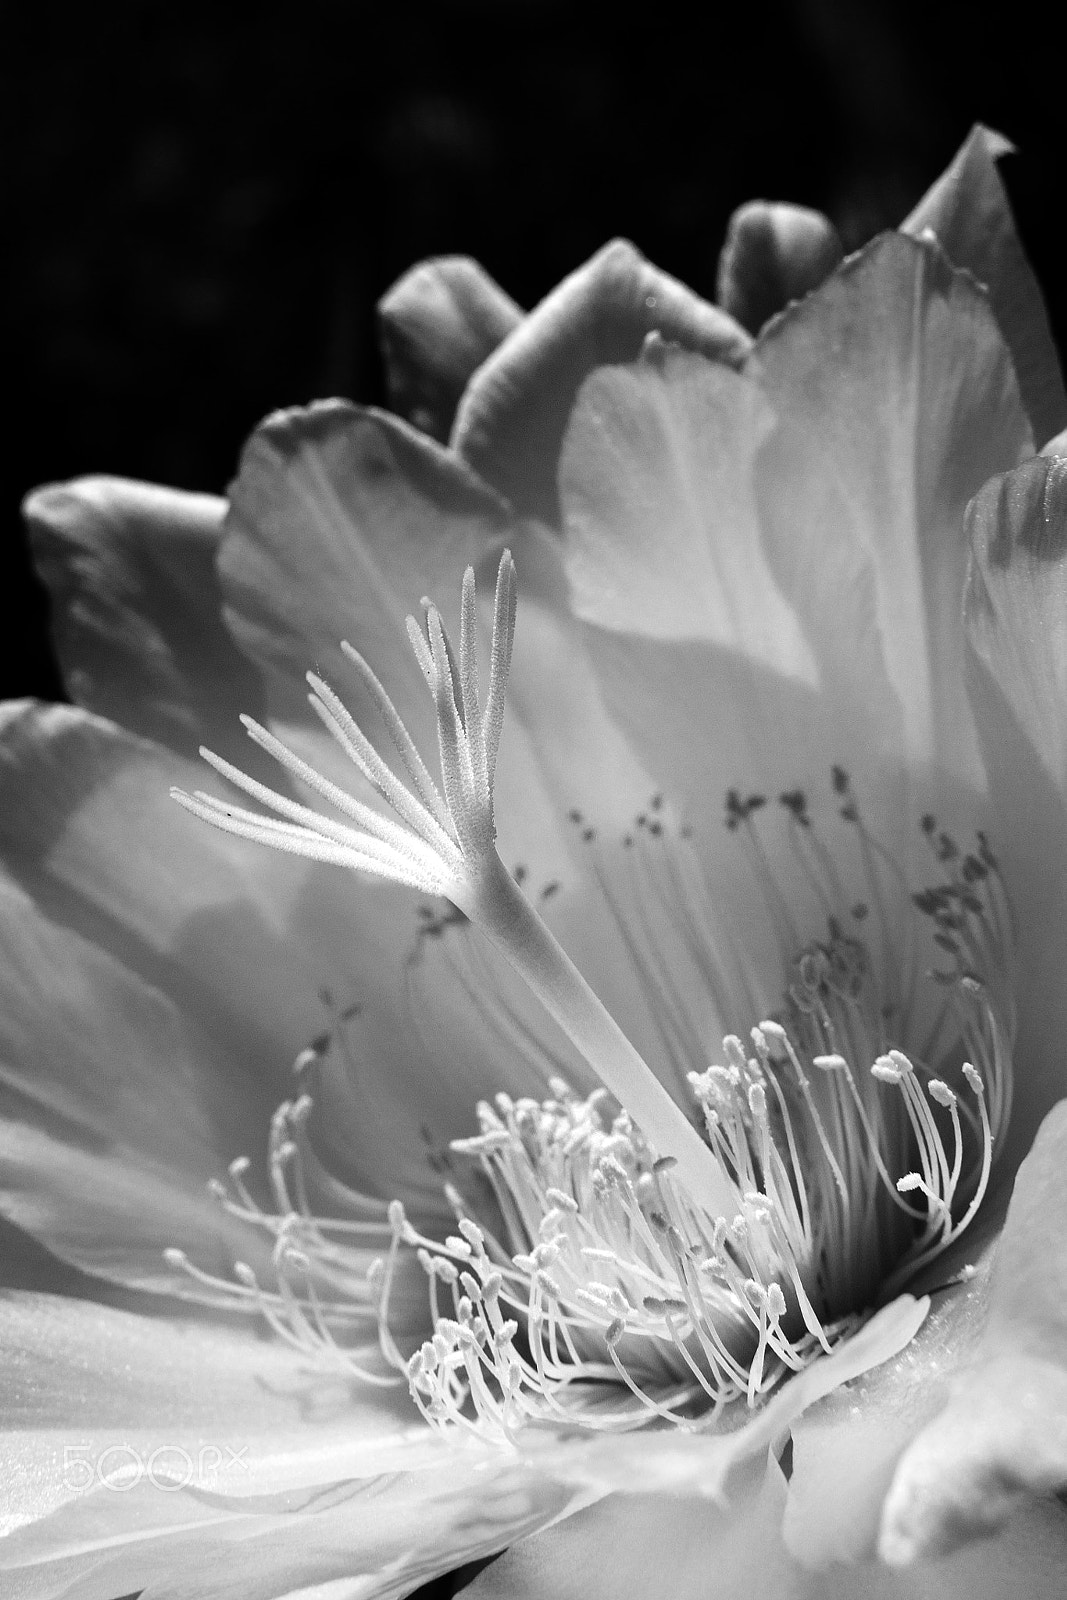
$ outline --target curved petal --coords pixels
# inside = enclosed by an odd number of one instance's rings
[[[945,1403],[952,1374],[975,1350],[988,1316],[990,1261],[988,1252],[972,1278],[935,1293],[930,1313],[912,1341],[893,1358],[822,1400],[792,1425],[792,1465],[783,1523],[784,1542],[801,1567],[819,1571],[834,1563],[870,1560],[875,1554],[880,1513],[896,1464],[909,1444]]]
[[[1010,350],[1035,441],[1039,445],[1067,424],[1067,395],[1041,291],[1020,243],[1007,195],[997,170],[997,160],[1014,149],[1008,140],[994,131],[976,124],[949,167],[901,225],[903,231],[916,236],[931,229],[954,265],[964,268],[989,288],[994,314]]]
[[[708,1509],[706,1503],[653,1497],[613,1497],[513,1546],[459,1592],[467,1600],[618,1600],[619,1595],[640,1594],[643,1600],[850,1600],[1001,1600],[1004,1595],[1024,1592],[1028,1600],[1059,1600],[1067,1551],[1067,1514],[1057,1504],[1039,1503],[1023,1509],[994,1540],[970,1546],[947,1559],[923,1562],[901,1574],[869,1562],[810,1574],[790,1560],[777,1533],[784,1487],[776,1466],[764,1487],[731,1517]]]
[[[1000,1529],[1024,1499],[1064,1491],[1067,1481],[1067,1253],[1055,1236],[1055,1222],[1067,1209],[1067,1102],[1062,1102],[1046,1117],[1030,1154],[1019,1169],[993,1272],[988,1320],[972,1358],[952,1382],[950,1401],[905,1453],[897,1469],[883,1511],[879,1545],[883,1558],[897,1565],[950,1552],[971,1538]]]
[[[474,375],[460,405],[452,436],[453,447],[509,500],[517,513],[556,524],[559,510],[556,486],[556,463],[569,412],[582,381],[598,365],[635,359],[647,334],[656,330],[666,339],[730,364],[739,365],[751,343],[743,329],[725,312],[709,304],[645,260],[628,242],[611,242],[542,301]]]
[[[1041,455],[985,485],[968,508],[967,523],[972,555],[966,599],[967,634],[977,655],[996,680],[1057,790],[1067,798],[1067,729],[1062,711],[1067,697],[1067,458]]]
[[[738,208],[730,218],[718,266],[717,297],[724,309],[753,334],[792,300],[801,298],[819,285],[839,265],[844,251],[834,223],[820,212],[791,203],[752,200]]]
[[[33,1516],[0,1542],[0,1568],[26,1600],[75,1600],[140,1590],[160,1600],[265,1600],[344,1581],[344,1594],[393,1600],[442,1571],[492,1553],[580,1503],[573,1492],[527,1472],[500,1449],[452,1448],[422,1425],[411,1427],[409,1404],[393,1392],[356,1401],[344,1385],[307,1371],[292,1353],[226,1330],[185,1327],[87,1307],[60,1310],[48,1302],[18,1300],[0,1311],[0,1336],[14,1358],[4,1371],[16,1427],[2,1442],[4,1460],[28,1482],[16,1519]]]
[[[447,440],[460,399],[471,375],[521,322],[522,310],[471,257],[438,257],[418,264],[402,276],[378,303],[378,318],[390,407],[439,441]]]
[[[276,1340],[264,1339],[253,1321],[210,1324],[160,1315],[146,1316],[98,1304],[47,1295],[0,1295],[0,1395],[3,1417],[0,1446],[5,1534],[25,1525],[24,1543],[49,1546],[32,1524],[110,1484],[116,1502],[137,1482],[177,1484],[244,1501],[434,1462],[443,1449],[412,1408],[406,1386],[357,1388]]]
[[[24,508],[39,571],[51,594],[55,644],[68,689],[76,702],[133,730],[191,755],[202,740],[212,744],[240,710],[259,715],[262,700],[256,678],[224,629],[215,563],[226,504],[222,499],[117,478],[91,477],[41,488],[28,497]]]
[[[792,1566],[778,1536],[786,1484],[774,1462],[768,1471],[749,1470],[726,1510],[702,1500],[638,1494],[614,1495],[515,1545],[460,1592],[471,1600],[609,1600],[625,1595],[639,1595],[645,1600],[726,1600],[793,1600],[804,1592],[791,1571]]]
[[[816,292],[766,328],[746,369],[758,378],[777,413],[808,434],[807,472],[798,479],[793,452],[782,475],[765,477],[760,486],[764,517],[784,540],[789,530],[824,508],[827,481],[838,488],[844,535],[866,550],[875,567],[877,615],[890,677],[904,710],[906,751],[911,763],[982,786],[976,739],[964,687],[964,649],[958,621],[967,547],[960,531],[965,504],[992,472],[1012,467],[1033,450],[1012,366],[984,297],[967,275],[953,270],[936,247],[889,233],[852,258]]]
[[[393,417],[339,401],[324,401],[306,409],[275,413],[253,434],[244,451],[239,475],[232,486],[220,567],[227,617],[239,644],[268,675],[274,709],[297,721],[313,722],[305,702],[304,674],[311,666],[342,687],[351,676],[338,647],[342,638],[352,639],[386,685],[421,749],[430,747],[433,724],[423,678],[406,639],[405,617],[418,611],[422,595],[431,593],[449,622],[456,611],[463,569],[501,546],[506,528],[501,503],[464,464],[433,440]],[[373,729],[378,721],[366,693],[357,690],[349,703],[354,715]]]
[[[183,1246],[215,1270],[245,1252],[244,1231],[226,1227],[203,1187],[237,1155],[261,1156],[274,1107],[294,1095],[292,1060],[329,1020],[319,990],[350,997],[353,946],[366,948],[354,981],[374,992],[380,974],[400,967],[406,931],[393,898],[361,898],[350,908],[330,881],[316,894],[314,873],[196,824],[169,801],[168,784],[192,774],[178,759],[76,709],[8,706],[0,755],[0,838],[5,865],[2,893],[3,1083],[11,1123],[6,1131],[7,1193],[15,1217],[63,1254],[89,1268],[159,1284],[165,1245]],[[391,1153],[376,1148],[374,1106],[364,1112],[365,1142],[340,1170],[353,1179],[364,1157],[372,1173],[386,1171]]]
[[[1067,1091],[1067,1079],[1060,1042],[1067,1024],[1067,993],[1063,984],[1061,942],[1067,906],[1067,750],[1063,709],[1067,692],[1067,461],[1043,455],[985,486],[967,513],[972,552],[964,613],[971,657],[970,690],[998,817],[997,847],[1016,911],[1018,955],[1017,1093],[1008,1149],[1019,1155],[1025,1151],[1045,1110]]]

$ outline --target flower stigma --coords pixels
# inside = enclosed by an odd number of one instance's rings
[[[658,1422],[707,1431],[735,1400],[754,1408],[798,1371],[833,1352],[944,1255],[973,1221],[989,1183],[994,1151],[1011,1115],[1013,1030],[1011,910],[986,836],[967,851],[929,815],[921,823],[936,881],[909,896],[901,869],[868,828],[847,771],[833,767],[830,793],[865,888],[860,899],[845,893],[839,862],[802,791],[726,796],[726,818],[762,900],[787,974],[779,1006],[743,1036],[729,1032],[710,1066],[675,964],[664,953],[654,920],[665,915],[698,971],[722,972],[706,909],[712,890],[686,826],[675,826],[658,794],[621,842],[627,890],[579,812],[571,815],[631,957],[676,1080],[673,1094],[638,1052],[576,968],[495,849],[494,781],[516,622],[515,565],[505,551],[497,574],[488,685],[483,705],[478,671],[474,570],[464,574],[458,652],[429,600],[407,629],[436,710],[440,783],[435,780],[373,669],[349,644],[342,647],[396,749],[402,780],[320,677],[308,673],[311,706],[334,740],[394,814],[389,818],[332,783],[251,718],[242,719],[250,737],[346,818],[340,822],[266,786],[205,749],[211,767],[275,815],[240,808],[202,792],[173,795],[196,816],[233,835],[399,883],[452,903],[464,938],[485,937],[503,954],[600,1082],[590,1093],[547,1071],[548,1098],[498,1096],[477,1106],[477,1132],[452,1142],[445,1195],[456,1225],[443,1239],[419,1228],[395,1199],[384,1221],[317,1218],[307,1198],[307,1093],[278,1108],[269,1137],[274,1212],[256,1203],[239,1159],[215,1191],[223,1206],[272,1236],[275,1285],[266,1289],[243,1262],[226,1281],[169,1252],[205,1293],[261,1311],[279,1337],[363,1382],[407,1382],[417,1409],[435,1426],[511,1438],[527,1423],[558,1422],[611,1432]],[[826,931],[816,940],[801,938],[776,867],[783,850],[820,905]],[[420,1341],[396,1306],[409,1304],[412,1269],[424,1273],[431,1336]],[[387,1372],[352,1348],[372,1328]],[[305,1051],[297,1067],[311,1072],[329,1040]]]

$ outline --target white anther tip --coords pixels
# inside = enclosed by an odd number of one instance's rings
[[[823,1071],[840,1071],[847,1069],[847,1061],[839,1054],[816,1055],[812,1059],[813,1067]]]
[[[963,1074],[968,1084],[974,1093],[980,1096],[984,1095],[984,1083],[976,1068],[970,1063],[964,1063],[962,1068]]]
[[[881,1081],[899,1086],[902,1081],[904,1075],[888,1056],[882,1056],[877,1059],[870,1069],[872,1075]]]
[[[176,1247],[167,1247],[163,1252],[163,1256],[167,1265],[174,1269],[184,1269],[188,1264],[188,1257],[184,1251]]]

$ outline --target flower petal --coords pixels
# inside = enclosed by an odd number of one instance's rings
[[[442,1454],[441,1444],[417,1417],[405,1385],[359,1389],[275,1340],[264,1339],[254,1321],[207,1324],[46,1295],[0,1295],[2,1431],[0,1435],[0,1468],[4,1484],[4,1534],[26,1525],[21,1543],[48,1546],[48,1539],[28,1527],[69,1502],[83,1502],[90,1490],[111,1488],[116,1502],[136,1482],[177,1484],[251,1501],[266,1496],[433,1462]]]
[[[397,1597],[444,1570],[487,1555],[581,1502],[571,1490],[532,1476],[499,1448],[454,1448],[420,1424],[413,1428],[406,1393],[354,1402],[346,1386],[307,1371],[292,1353],[227,1330],[184,1327],[93,1307],[72,1308],[21,1297],[0,1310],[0,1337],[14,1357],[4,1370],[17,1427],[0,1445],[13,1470],[33,1478],[15,1515],[36,1517],[0,1542],[0,1566],[26,1600],[93,1600],[138,1588],[162,1600],[272,1599],[347,1579],[346,1595]]]
[[[378,303],[378,316],[390,407],[441,442],[448,439],[458,403],[470,377],[522,320],[522,310],[470,257],[438,257],[418,264],[402,276]]]
[[[452,444],[518,512],[555,524],[559,513],[555,466],[571,406],[582,381],[598,365],[635,359],[647,334],[655,329],[666,339],[735,366],[743,359],[750,342],[744,330],[726,313],[704,301],[647,261],[625,240],[609,244],[543,300],[475,374],[460,405],[453,432]]]
[[[986,484],[967,510],[972,555],[966,599],[967,634],[977,655],[999,685],[1046,771],[1061,794],[1067,797],[1067,727],[1062,713],[1067,691],[1067,458],[1041,455]]]
[[[565,510],[566,559],[576,613],[597,628],[587,638],[612,709],[671,792],[720,796],[731,783],[755,789],[809,771],[814,722],[821,722],[827,767],[847,746],[847,726],[863,727],[867,747],[879,743],[870,708],[882,713],[884,741],[895,721],[880,641],[873,630],[872,565],[861,545],[847,537],[825,496],[784,533],[774,522],[764,532],[761,475],[773,471],[804,481],[802,439],[780,436],[766,398],[751,380],[684,352],[651,348],[635,367],[603,369],[584,385],[565,443],[560,478]],[[709,719],[716,726],[713,740],[699,731]]]
[[[807,473],[798,479],[795,454],[787,458],[788,471],[761,483],[764,513],[780,533],[825,510],[827,482],[839,491],[842,529],[874,561],[878,617],[890,678],[904,709],[906,750],[911,763],[980,784],[981,770],[964,684],[964,653],[958,617],[967,550],[960,532],[965,504],[991,472],[1016,465],[1033,449],[1009,357],[983,296],[966,274],[954,271],[934,246],[889,233],[851,259],[818,290],[765,329],[746,370],[759,378],[775,410],[808,434]]]
[[[317,726],[306,707],[304,675],[311,666],[342,689],[352,680],[338,645],[351,638],[386,686],[422,750],[435,747],[431,701],[406,636],[405,617],[418,612],[421,596],[431,594],[450,621],[464,566],[478,563],[490,547],[499,553],[506,527],[500,502],[465,465],[434,441],[394,417],[337,401],[324,401],[304,410],[283,411],[267,419],[247,443],[232,494],[221,559],[221,577],[230,623],[240,645],[267,675],[275,715]],[[364,690],[344,693],[354,715],[373,735],[378,717]]]
[[[1025,1499],[1064,1491],[1067,1481],[1067,1253],[1050,1232],[1067,1207],[1067,1102],[1062,1102],[1046,1117],[1030,1154],[1019,1169],[993,1272],[988,1320],[972,1359],[953,1381],[949,1403],[902,1456],[885,1504],[879,1543],[883,1558],[897,1565],[950,1552],[968,1540],[998,1530]]]
[[[722,1600],[788,1600],[801,1593],[791,1574],[791,1564],[778,1536],[786,1485],[775,1463],[768,1472],[749,1470],[726,1509],[692,1498],[635,1494],[613,1495],[516,1544],[460,1592],[471,1600],[594,1600],[615,1600],[622,1595],[640,1595],[643,1600]]]
[[[949,167],[901,226],[903,231],[916,236],[930,228],[953,263],[967,270],[989,288],[994,313],[1010,350],[1035,441],[1039,445],[1067,424],[1067,395],[1041,291],[1020,243],[1007,195],[997,170],[997,160],[1014,149],[1008,140],[994,131],[976,124]]]
[[[819,285],[837,266],[844,255],[840,238],[831,220],[816,210],[790,203],[753,200],[739,207],[730,218],[718,268],[717,297],[724,309],[753,334],[792,300],[801,298]]]
[[[780,1540],[779,1527],[784,1486],[778,1467],[772,1463],[766,1484],[729,1513],[716,1512],[701,1501],[614,1496],[516,1544],[459,1592],[467,1600],[618,1600],[619,1595],[640,1594],[643,1600],[853,1600],[1000,1600],[1006,1595],[1024,1592],[1028,1600],[1060,1600],[1067,1547],[1067,1515],[1059,1505],[1042,1503],[1023,1509],[995,1539],[968,1547],[945,1560],[922,1562],[902,1573],[869,1562],[811,1573],[791,1561]]]
[[[25,509],[38,568],[51,594],[55,644],[69,692],[76,702],[131,729],[191,755],[202,740],[212,744],[240,710],[258,715],[261,697],[254,675],[223,627],[215,561],[226,503],[220,499],[117,478],[93,477],[42,488],[27,498]]]
[[[835,1562],[867,1560],[874,1556],[881,1508],[898,1459],[923,1426],[944,1406],[951,1376],[974,1350],[989,1312],[989,1254],[971,1280],[937,1292],[926,1321],[903,1352],[828,1396],[792,1425],[792,1466],[782,1534],[791,1553],[803,1567],[820,1570]]]
[[[14,1217],[60,1252],[87,1267],[156,1284],[166,1277],[160,1252],[167,1245],[187,1247],[217,1269],[245,1251],[247,1230],[225,1227],[203,1184],[238,1154],[260,1155],[274,1106],[295,1092],[290,1063],[325,1021],[317,987],[342,984],[355,924],[331,953],[337,922],[310,932],[297,954],[289,936],[302,919],[302,876],[283,861],[199,826],[168,801],[167,784],[191,771],[174,757],[76,709],[7,706],[0,752],[0,842],[7,872],[0,887],[3,1083],[11,1123],[6,1128],[7,1190]]]
[[[971,563],[964,610],[971,657],[970,689],[998,818],[996,845],[1017,915],[1018,1016],[1016,1102],[1007,1148],[1018,1158],[1026,1149],[1043,1114],[1067,1089],[1061,1041],[1067,1024],[1067,997],[1062,976],[1061,937],[1067,910],[1067,747],[1063,710],[1067,684],[1067,461],[1045,455],[986,485],[968,510]]]

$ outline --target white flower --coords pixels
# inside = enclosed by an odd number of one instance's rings
[[[4,1304],[12,1406],[8,1566],[33,1595],[335,1592],[401,1596],[425,1577],[512,1545],[470,1593],[703,1594],[711,1570],[722,1594],[905,1594],[913,1581],[992,1594],[1062,1569],[1067,1461],[1057,1218],[1065,1211],[1060,925],[1067,905],[1063,465],[1032,453],[1064,419],[1063,387],[993,166],[998,141],[978,130],[910,222],[835,269],[831,236],[787,211],[748,211],[731,234],[723,298],[753,317],[754,254],[770,251],[782,289],[814,289],[756,338],[619,245],[605,251],[525,319],[467,263],[420,269],[384,302],[394,380],[441,433],[461,349],[492,350],[467,382],[447,447],[391,417],[335,402],[269,419],[252,439],[227,504],[102,479],[42,492],[32,504],[76,710],[13,708],[7,718],[5,820],[5,1209],[65,1260],[130,1287],[231,1308],[222,1323],[21,1294]],[[165,800],[168,782],[195,794],[198,743],[256,804],[195,797],[185,818]],[[248,779],[231,731],[238,712],[269,757]],[[459,629],[429,605],[409,647],[402,621],[426,593],[458,608]],[[498,579],[492,631],[478,621],[474,576]],[[997,1542],[936,1560],[988,1528]]]

